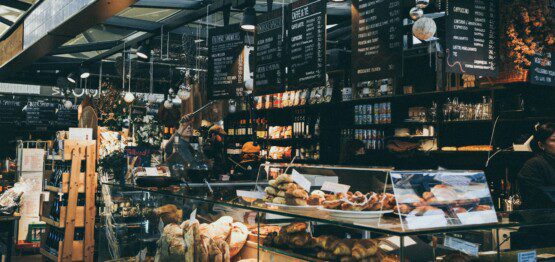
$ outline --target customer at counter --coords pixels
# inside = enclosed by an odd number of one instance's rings
[[[534,138],[531,144],[532,150],[538,154],[526,162],[518,175],[518,183],[523,203],[522,206],[523,209],[536,209],[555,208],[555,202],[545,192],[551,187],[555,187],[555,123],[548,123],[537,126],[534,134]]]

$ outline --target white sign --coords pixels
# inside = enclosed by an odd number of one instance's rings
[[[324,184],[322,183],[329,182],[338,183],[338,177],[336,176],[329,176],[315,175],[311,175],[305,174],[304,177],[311,182],[311,186],[317,186],[315,187],[321,186]]]
[[[92,140],[93,138],[93,133],[92,128],[69,128],[69,139],[72,140]]]
[[[407,225],[409,229],[421,229],[425,228],[446,227],[448,224],[444,214],[437,214],[439,215],[434,215],[414,216],[410,216],[405,218]]]
[[[146,176],[158,176],[158,172],[156,167],[145,167]]]
[[[346,194],[350,188],[350,187],[351,186],[342,184],[330,182],[324,182],[324,183],[321,188],[322,191],[327,191],[335,193],[344,193]]]
[[[29,148],[26,148],[22,149],[22,156],[21,171],[28,172],[28,171],[37,172],[41,172],[43,171],[45,151],[44,149]]]
[[[264,198],[265,194],[263,192],[255,191],[237,190],[236,193],[238,197],[242,197],[251,198],[260,199]]]
[[[483,224],[494,223],[498,222],[498,219],[495,211],[493,210],[486,210],[484,211],[478,211],[463,213],[458,213],[457,215],[462,224],[464,225]]]
[[[189,220],[192,222],[196,220],[197,209],[196,208],[191,212]]]
[[[310,192],[311,182],[307,180],[304,176],[294,169],[292,170],[292,174],[291,176],[294,182],[296,183],[308,192]]]
[[[525,252],[519,252],[518,255],[518,262],[536,262],[537,260],[537,254],[535,250],[531,251]]]
[[[474,243],[469,242],[461,239],[449,236],[445,236],[444,246],[445,246],[452,249],[457,250],[472,256],[478,257],[479,247],[479,245]]]

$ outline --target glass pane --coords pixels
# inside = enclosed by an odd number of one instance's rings
[[[157,22],[162,20],[178,12],[180,10],[168,9],[146,8],[134,8],[132,7],[125,10],[118,14],[118,16],[129,18],[144,20],[148,21]]]

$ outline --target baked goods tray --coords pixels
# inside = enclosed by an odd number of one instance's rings
[[[311,205],[303,206],[296,206],[283,204],[279,204],[266,202],[266,206],[267,205],[270,207],[276,207],[279,209],[289,211],[306,211],[317,210],[318,208],[318,206],[309,206]]]

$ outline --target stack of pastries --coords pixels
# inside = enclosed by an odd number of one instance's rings
[[[342,239],[332,236],[326,236],[312,237],[306,230],[308,225],[303,222],[296,222],[281,228],[279,232],[270,233],[264,240],[263,245],[278,248],[288,248],[296,250],[298,252],[324,260],[329,261],[399,261],[394,257],[387,256],[379,249],[379,241],[371,239]]]
[[[370,211],[391,210],[395,206],[396,202],[394,195],[389,193],[380,194],[372,192],[366,194],[356,191],[355,193],[351,192],[326,195],[325,200],[322,204],[324,208],[329,209],[345,210],[354,211]]]
[[[308,205],[307,201],[309,197],[308,192],[294,182],[290,175],[286,174],[281,174],[274,180],[269,180],[269,186],[265,188],[266,195],[263,199],[265,202],[279,204],[284,204],[296,206],[304,206]]]
[[[249,232],[248,228],[243,224],[239,222],[234,222],[230,216],[225,216],[210,224],[200,224],[197,219],[193,221],[188,220],[179,225],[175,223],[168,224],[164,229],[163,233],[160,239],[157,243],[157,251],[155,261],[180,261],[182,260],[187,261],[210,262],[214,261],[229,262],[236,255],[237,255],[246,243]]]

